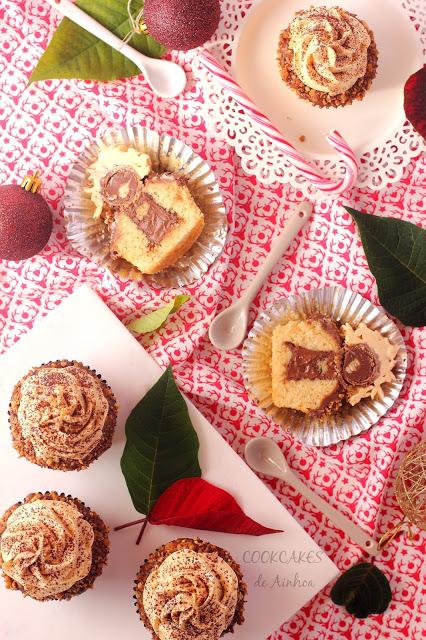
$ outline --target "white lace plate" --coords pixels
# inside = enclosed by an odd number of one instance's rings
[[[231,0],[227,5],[227,15],[223,16],[216,38],[209,46],[214,54],[232,70],[232,75],[256,105],[307,158],[312,159],[324,175],[336,180],[344,169],[324,137],[328,131],[337,128],[357,154],[361,162],[357,186],[379,190],[391,182],[398,181],[410,159],[426,149],[426,144],[405,119],[403,107],[403,86],[409,75],[422,66],[426,47],[426,10],[419,0],[383,0],[379,3],[368,0],[346,0],[343,7],[366,21],[374,33],[379,52],[379,63],[376,77],[363,100],[341,108],[321,109],[298,97],[281,79],[276,59],[279,34],[290,22],[296,11],[313,5],[311,0],[258,0],[253,3],[246,0]],[[206,97],[204,105],[205,116],[212,120],[220,136],[236,149],[245,171],[265,183],[288,183],[302,191],[305,196],[319,195],[315,191],[272,143],[268,142],[249,116],[217,83],[209,73],[200,69],[195,62],[195,70],[202,80]],[[334,6],[337,0],[322,0],[318,4]],[[300,143],[299,136],[305,136],[305,141]]]

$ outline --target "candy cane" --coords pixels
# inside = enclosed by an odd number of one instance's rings
[[[358,170],[358,162],[355,154],[347,143],[337,131],[330,132],[326,137],[331,146],[339,153],[346,169],[342,178],[334,181],[326,178],[318,172],[290,142],[284,138],[280,132],[265,115],[261,113],[232,77],[217,61],[209,52],[203,51],[198,54],[198,60],[204,68],[208,70],[217,80],[221,86],[229,92],[239,105],[247,111],[253,120],[267,137],[300,172],[303,176],[319,190],[330,195],[337,195],[352,187],[356,182]]]

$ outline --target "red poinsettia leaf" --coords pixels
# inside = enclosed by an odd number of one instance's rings
[[[148,519],[151,524],[175,526],[221,532],[259,536],[280,532],[279,530],[271,529],[258,523],[246,515],[232,496],[223,490],[198,477],[180,479],[169,487],[159,498],[149,514]]]
[[[406,116],[416,130],[426,139],[426,64],[423,67],[409,77],[404,88],[404,108]]]

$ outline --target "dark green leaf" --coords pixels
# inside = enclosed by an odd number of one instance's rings
[[[345,207],[357,224],[370,270],[376,279],[380,301],[384,308],[404,324],[410,326],[424,326],[426,322],[426,230],[408,222],[386,217],[380,217],[360,212],[349,207]]]
[[[117,78],[122,78],[140,74],[139,68],[127,58],[67,18],[63,18],[46,50],[40,59],[30,78],[30,82],[54,78],[68,78],[91,79],[107,81]],[[77,0],[76,4],[87,13],[121,38],[125,37],[130,30],[126,0]],[[151,57],[161,57],[164,52],[164,48],[150,36],[143,34],[135,34],[128,43],[141,52]],[[143,7],[143,0],[135,0],[132,4],[132,10],[136,13]]]
[[[331,599],[335,604],[345,606],[347,612],[358,618],[364,618],[371,614],[381,614],[386,610],[391,600],[392,596],[388,580],[382,571],[381,571],[373,564],[365,562],[354,566],[340,576],[331,591]]]
[[[149,313],[144,315],[141,317],[132,321],[128,326],[128,328],[137,333],[145,334],[156,330],[161,327],[168,317],[170,315],[178,311],[185,302],[191,297],[185,294],[180,294],[171,299],[168,303]]]
[[[157,382],[134,408],[126,422],[126,436],[127,440],[121,460],[121,466],[135,509],[147,516],[160,495],[178,479],[202,476],[198,460],[199,441],[190,419],[185,401],[176,385],[170,365]]]

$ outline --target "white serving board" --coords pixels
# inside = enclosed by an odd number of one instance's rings
[[[78,497],[102,516],[110,528],[141,517],[133,508],[119,464],[125,440],[124,425],[128,413],[158,378],[161,372],[158,366],[95,293],[85,285],[41,321],[0,359],[0,463],[2,474],[0,485],[0,513],[32,491],[56,490]],[[200,439],[200,463],[206,479],[230,491],[249,515],[267,526],[283,529],[285,533],[259,537],[242,536],[149,525],[139,548],[135,543],[138,527],[110,533],[111,547],[108,565],[91,590],[67,602],[40,603],[8,590],[0,583],[0,640],[75,640],[76,635],[83,640],[91,638],[148,640],[151,636],[138,619],[132,600],[133,582],[138,569],[146,556],[158,546],[174,538],[195,535],[227,548],[241,565],[248,588],[245,623],[233,635],[233,640],[261,640],[273,632],[338,574],[336,567],[193,405],[188,402],[192,421]],[[42,469],[19,457],[12,447],[7,418],[9,399],[14,384],[33,366],[59,358],[76,359],[94,368],[105,377],[117,396],[120,407],[118,424],[112,448],[86,470],[78,472],[64,472]],[[263,552],[262,562],[252,552]]]

